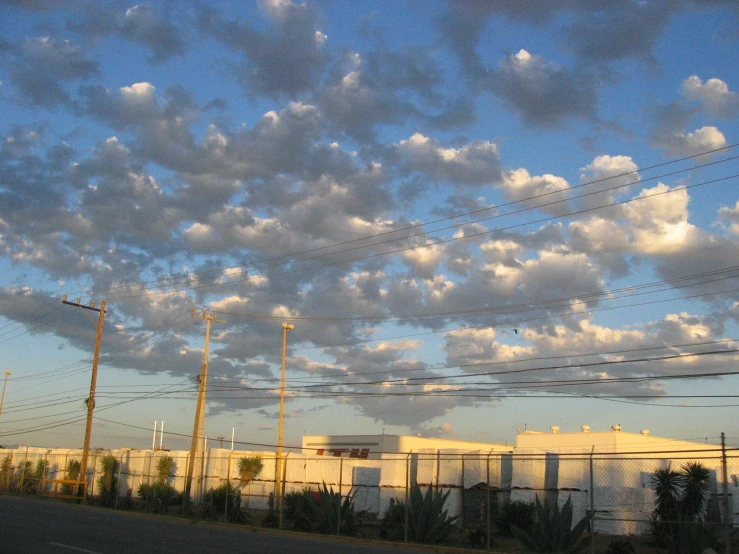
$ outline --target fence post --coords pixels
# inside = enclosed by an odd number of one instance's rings
[[[8,471],[6,477],[6,490],[10,491],[11,481],[11,476],[13,472],[13,467],[12,463],[13,457],[13,450],[11,450],[10,453],[10,458]]]
[[[282,528],[284,507],[284,502],[286,482],[286,478],[288,459],[290,452],[285,455],[282,465],[282,481],[280,489],[280,528]]]
[[[121,488],[122,463],[123,461],[123,454],[121,454],[120,457],[118,474],[117,485],[118,489],[115,496],[114,503],[114,508],[117,509]]]
[[[723,530],[724,554],[731,554],[731,542],[730,538],[731,534],[731,529],[733,522],[729,500],[728,483],[728,473],[725,442],[725,433],[721,432],[721,437],[722,473],[723,473],[722,486],[724,521]]]
[[[40,481],[38,485],[38,494],[41,495],[45,494],[46,490],[46,476],[48,464],[48,455],[51,450],[47,450],[45,454],[44,461],[40,478]]]
[[[461,513],[461,525],[464,530],[466,524],[465,517],[465,454],[461,454],[461,473],[460,477],[461,487],[461,492],[460,494],[462,506]]]
[[[340,456],[339,467],[338,502],[337,528],[337,535],[341,534],[340,533],[341,517],[341,513],[342,501],[341,503],[342,495],[343,473],[343,456]]]
[[[595,554],[595,531],[594,526],[595,518],[594,495],[594,477],[593,464],[594,444],[591,449],[589,462],[590,476],[590,550],[591,554]]]
[[[227,472],[226,485],[227,483],[226,492],[226,503],[224,513],[225,522],[228,523],[228,511],[230,487],[230,472],[231,458],[233,454],[233,451],[231,451],[228,456],[227,461]]]
[[[409,498],[410,476],[410,459],[412,451],[407,454],[406,461],[406,475],[405,498],[405,515],[404,538],[405,542],[408,542],[409,528]]]
[[[490,508],[490,457],[492,453],[492,449],[487,455],[486,462],[486,547],[489,549],[491,546],[491,539],[490,516],[491,511]]]
[[[28,453],[28,449],[29,447],[27,445],[21,474],[20,490],[21,494],[23,492],[23,488],[25,479],[25,474],[27,463]]]
[[[435,487],[435,491],[438,495],[439,488],[440,470],[440,452],[441,451],[437,450],[436,461],[436,477],[435,481],[436,485]]]

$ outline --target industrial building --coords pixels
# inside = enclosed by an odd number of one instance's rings
[[[499,444],[432,438],[417,436],[406,436],[382,434],[380,435],[340,435],[318,436],[304,436],[302,440],[302,453],[308,455],[343,457],[367,459],[381,459],[383,454],[394,454],[421,453],[425,454],[478,452],[513,453],[513,446]]]

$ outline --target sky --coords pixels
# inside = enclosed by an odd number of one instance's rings
[[[205,433],[210,440],[234,435],[240,449],[266,448],[277,443],[283,322],[292,323],[286,356],[285,444],[298,445],[303,434],[405,434],[511,444],[522,429],[607,430],[612,425],[665,437],[717,442],[720,432],[739,445],[739,355],[739,18],[739,5],[734,0],[489,0],[174,2],[2,0],[0,15],[0,371],[10,371],[0,422],[0,444],[81,447],[98,313],[63,304],[61,298],[106,304],[91,446],[146,448],[154,421],[165,422],[164,448],[188,447],[205,344],[205,314],[218,314],[211,327]]]

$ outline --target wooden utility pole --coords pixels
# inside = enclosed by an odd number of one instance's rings
[[[282,505],[283,492],[280,481],[280,476],[283,472],[282,468],[283,464],[282,455],[283,444],[284,406],[285,373],[287,342],[287,333],[295,328],[294,324],[283,322],[282,327],[283,331],[282,346],[281,381],[280,394],[278,440],[276,474],[276,497],[280,523],[279,528],[282,528],[282,518],[283,514]]]
[[[190,454],[188,460],[184,494],[183,495],[183,508],[189,504],[190,500],[192,481],[195,464],[195,460],[198,440],[203,438],[204,434],[205,404],[209,349],[210,333],[210,325],[212,321],[223,323],[226,321],[218,320],[217,313],[213,313],[203,310],[199,315],[193,308],[192,317],[206,320],[206,325],[204,355],[204,359],[199,380],[199,389],[191,443]]]
[[[87,409],[86,428],[83,449],[82,459],[80,465],[80,480],[86,481],[86,475],[89,450],[94,406],[95,408],[95,394],[99,355],[105,314],[105,301],[101,301],[99,309],[95,307],[95,302],[93,301],[88,305],[82,305],[78,297],[75,303],[67,301],[67,295],[63,296],[62,303],[80,308],[98,312],[98,317],[97,328],[93,359],[90,389],[89,395],[87,401]]]

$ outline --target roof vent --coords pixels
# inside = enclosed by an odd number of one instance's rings
[[[581,427],[581,431],[584,433],[589,433],[590,431],[590,426],[588,425],[582,425]]]
[[[611,429],[614,431],[621,431],[622,428],[620,424],[615,425],[611,426]]]
[[[550,429],[553,434],[555,434],[559,433],[560,427],[558,426],[554,426],[550,427]]]
[[[639,432],[644,436],[648,436],[650,433],[651,432],[647,429],[643,429]]]

